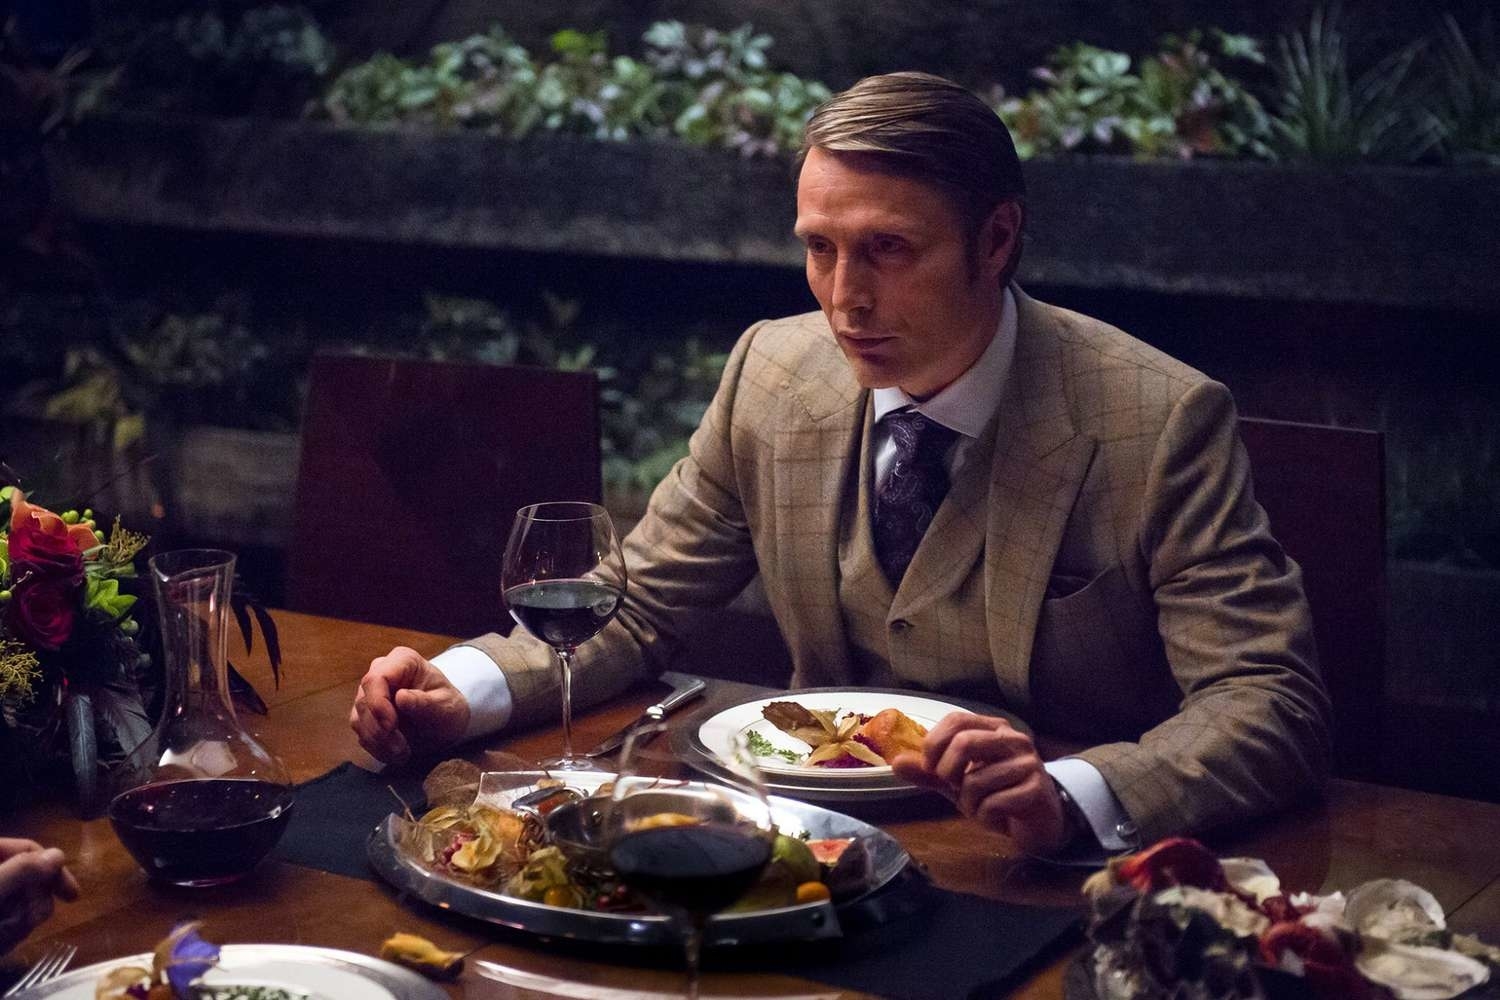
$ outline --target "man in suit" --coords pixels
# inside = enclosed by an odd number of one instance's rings
[[[624,543],[631,581],[625,609],[598,640],[581,649],[574,698],[589,705],[664,666],[688,610],[724,604],[758,572],[794,662],[793,687],[865,684],[980,694],[1028,719],[1036,730],[1087,744],[1079,754],[1044,765],[1031,739],[1001,719],[956,712],[933,727],[922,751],[894,761],[898,774],[947,794],[963,811],[1041,855],[1081,846],[1118,851],[1172,832],[1199,830],[1275,809],[1321,786],[1328,767],[1328,711],[1297,566],[1278,547],[1256,502],[1228,390],[1192,369],[1100,322],[1032,300],[1010,281],[1020,258],[1025,199],[1019,163],[1006,128],[979,98],[941,78],[905,73],[868,78],[821,106],[808,123],[798,184],[796,233],[806,248],[808,282],[822,312],[756,324],[741,337],[687,456],[655,491],[645,517]],[[364,747],[388,760],[499,728],[537,722],[559,702],[550,650],[531,639],[486,636],[428,660],[401,648],[371,664],[350,717]]]

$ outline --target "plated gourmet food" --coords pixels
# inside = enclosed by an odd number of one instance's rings
[[[1137,854],[1114,860],[1084,886],[1093,906],[1089,934],[1095,946],[1070,984],[1070,1000],[1177,1000],[1303,997],[1319,1000],[1442,1000],[1462,996],[1492,996],[1491,977],[1500,965],[1500,949],[1447,928],[1443,909],[1427,890],[1401,879],[1379,879],[1333,894],[1286,893],[1272,870],[1259,859],[1218,858],[1196,841],[1174,837]]]
[[[748,736],[752,753],[765,757],[779,757],[791,763],[828,768],[886,767],[901,752],[920,752],[927,728],[896,708],[885,708],[873,714],[809,708],[796,701],[773,701],[763,707],[762,716],[779,730],[811,748],[804,754],[778,748],[761,735],[752,731]]]
[[[219,963],[220,947],[203,939],[198,932],[202,924],[193,920],[178,923],[154,949],[150,968],[129,964],[111,968],[95,983],[94,1000],[318,1000],[310,994],[266,984],[205,984],[203,976]]]

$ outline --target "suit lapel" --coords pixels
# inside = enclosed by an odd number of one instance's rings
[[[828,352],[816,367],[798,373],[803,379],[800,389],[782,398],[789,411],[777,424],[774,496],[790,500],[779,516],[796,521],[777,533],[778,558],[796,614],[791,617],[799,634],[786,636],[796,659],[801,686],[831,686],[851,683],[852,670],[844,624],[838,605],[838,554],[839,520],[842,504],[851,501],[850,490],[858,488],[857,464],[861,455],[860,440],[868,398],[838,350]]]
[[[1057,548],[1095,449],[1094,441],[1077,433],[1070,415],[1063,376],[1064,356],[1055,322],[1044,308],[1016,290],[1019,313],[1015,359],[997,416],[994,456],[988,486],[988,514],[986,530],[985,598],[992,659],[996,677],[1008,704],[1021,709],[1029,702],[1029,665],[1036,624]]]

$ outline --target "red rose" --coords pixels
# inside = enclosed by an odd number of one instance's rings
[[[56,514],[26,502],[24,495],[17,491],[11,498],[12,513],[8,543],[8,556],[12,566],[12,578],[18,581],[29,575],[77,583],[81,580],[83,571],[83,549],[96,543],[93,534],[85,525],[66,525]]]
[[[39,649],[53,651],[59,649],[71,635],[76,617],[76,595],[80,581],[32,574],[18,579],[12,588],[12,598],[7,607],[10,630],[25,642]]]

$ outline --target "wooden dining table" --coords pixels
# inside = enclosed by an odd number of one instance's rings
[[[670,963],[623,962],[582,949],[545,948],[520,935],[453,918],[403,897],[387,885],[270,859],[237,884],[193,890],[150,882],[119,842],[106,818],[82,820],[70,796],[58,790],[3,818],[5,835],[31,838],[64,849],[83,890],[79,901],[59,904],[51,918],[6,960],[14,966],[29,962],[54,940],[78,946],[77,966],[150,950],[173,922],[187,915],[202,918],[216,941],[313,945],[375,955],[388,935],[405,930],[467,955],[461,976],[441,987],[459,999],[583,996],[610,988],[671,996],[682,987],[682,971]],[[1290,890],[1343,891],[1375,877],[1401,876],[1428,888],[1447,911],[1450,927],[1500,943],[1500,805],[1365,783],[1334,780],[1324,800],[1209,840],[1219,853],[1265,858]],[[270,707],[267,715],[243,715],[242,720],[281,756],[299,783],[348,761],[374,769],[349,729],[347,718],[357,684],[372,659],[401,644],[432,656],[453,641],[443,636],[288,612],[275,612],[284,657],[279,685],[273,683],[261,643],[253,654],[230,654]],[[1006,838],[941,807],[885,814],[878,822],[941,887],[1022,904],[1077,905],[1085,871],[1042,863],[1019,853]],[[711,962],[703,982],[703,996],[832,998],[870,996],[828,986],[774,968],[714,967]],[[605,706],[577,713],[573,738],[585,747],[625,725],[661,692],[643,687]],[[1061,998],[1065,969],[1078,945],[1052,955],[1005,991],[1018,998]],[[470,752],[494,748],[534,761],[559,749],[560,727],[498,736]]]

